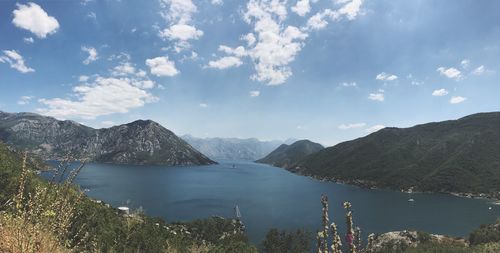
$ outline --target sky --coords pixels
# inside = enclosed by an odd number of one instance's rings
[[[385,127],[407,127],[428,122],[455,119],[474,113],[500,110],[500,1],[448,0],[396,1],[370,0],[151,0],[11,1],[1,0],[0,5],[0,110],[10,112],[33,112],[61,119],[70,119],[99,129],[140,119],[151,119],[180,135],[189,134],[199,137],[255,137],[262,140],[307,139],[329,145],[364,136]]]

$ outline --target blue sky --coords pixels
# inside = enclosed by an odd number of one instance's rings
[[[306,138],[328,145],[363,136],[384,126],[406,127],[421,123],[458,118],[472,113],[499,110],[500,32],[500,1],[454,1],[294,0],[289,1],[269,0],[230,1],[226,0],[159,0],[149,1],[87,0],[83,1],[0,1],[0,110],[11,112],[30,111],[65,119],[69,119],[98,128],[125,123],[138,119],[153,119],[180,135],[187,134],[202,137],[256,137],[262,139]]]

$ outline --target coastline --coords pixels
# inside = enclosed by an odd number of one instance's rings
[[[438,191],[440,192],[432,191],[416,191],[412,188],[408,189],[385,187],[379,186],[375,181],[361,180],[362,179],[352,180],[344,180],[326,177],[322,177],[315,175],[303,173],[300,171],[293,170],[289,168],[283,168],[295,174],[312,178],[312,179],[324,182],[331,182],[341,184],[350,185],[365,189],[376,189],[396,191],[410,193],[439,193],[446,194],[458,197],[474,199],[482,199],[493,202],[492,204],[496,205],[500,205],[500,192],[496,193],[476,193],[458,192]]]

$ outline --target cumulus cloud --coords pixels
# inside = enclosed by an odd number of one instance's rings
[[[42,114],[62,119],[74,118],[91,119],[101,116],[119,113],[126,113],[132,109],[142,107],[149,103],[153,103],[159,100],[150,91],[156,84],[146,75],[139,74],[142,70],[137,71],[133,65],[125,60],[115,67],[108,70],[108,74],[104,75],[82,75],[78,77],[78,84],[71,89],[71,93],[66,97],[48,98],[39,99],[38,101],[42,106],[36,109]]]
[[[388,74],[384,72],[379,73],[376,77],[376,80],[387,81],[394,81],[394,80],[398,79],[398,76],[392,74]]]
[[[432,92],[432,96],[444,96],[448,94],[449,93],[446,89],[442,88],[442,89],[435,90]]]
[[[467,98],[460,96],[453,96],[450,100],[449,102],[452,104],[456,104],[464,102],[466,99],[467,101]]]
[[[226,56],[214,61],[209,61],[207,67],[211,68],[224,69],[230,68],[233,67],[237,67],[243,64],[243,63],[240,59],[240,58],[232,56]]]
[[[9,64],[11,68],[15,69],[22,73],[25,73],[34,72],[35,70],[31,68],[26,66],[24,59],[17,51],[13,50],[3,50],[3,55],[0,55],[0,62]]]
[[[366,129],[365,128],[365,132],[370,133],[376,132],[386,127],[383,125],[375,125],[373,126]]]
[[[151,68],[150,69],[151,74],[158,76],[174,76],[180,73],[177,69],[176,69],[174,61],[170,61],[168,57],[155,57],[157,58],[147,59],[146,61],[146,65]]]
[[[249,0],[244,11],[242,12],[244,21],[253,27],[252,31],[240,37],[240,39],[246,42],[246,46],[238,46],[234,48],[222,45],[219,47],[219,51],[223,51],[226,55],[210,63],[229,62],[230,59],[232,64],[223,65],[229,67],[235,67],[240,66],[240,62],[234,58],[223,58],[226,57],[235,57],[240,59],[246,57],[250,59],[254,66],[255,72],[250,78],[255,81],[264,82],[268,85],[279,85],[285,83],[293,74],[289,64],[294,61],[297,54],[301,51],[308,36],[308,26],[300,27],[291,25],[287,25],[285,21],[288,15],[287,8],[287,1],[275,0]],[[357,16],[362,2],[361,0],[353,0],[349,1],[342,1],[341,6],[336,10],[329,10],[323,14],[335,21],[345,17],[346,19],[351,20]],[[291,10],[300,14],[305,13],[306,6],[310,6],[310,1],[299,0]]]
[[[317,13],[309,18],[306,25],[305,29],[312,30],[320,30],[324,28],[328,25],[328,20],[332,21],[336,21],[340,20],[344,18],[348,20],[353,20],[359,15],[363,1],[361,0],[345,0],[341,1],[337,1],[337,4],[342,4],[342,7],[336,10],[326,9],[322,11]]]
[[[87,65],[91,63],[92,62],[96,61],[98,58],[98,54],[96,49],[92,47],[82,47],[81,50],[87,53],[88,53],[88,57],[83,61],[83,64]]]
[[[448,78],[453,79],[458,81],[458,80],[462,79],[462,72],[457,69],[452,67],[448,68],[444,67],[438,67],[436,71],[440,73],[442,75]]]
[[[23,96],[18,100],[17,104],[22,105],[26,105],[30,103],[30,101],[35,97],[33,96]]]
[[[28,38],[24,38],[23,41],[28,44],[30,44],[34,43],[34,39],[31,37],[26,37]]]
[[[197,40],[203,35],[203,31],[196,28],[192,23],[192,15],[197,12],[197,8],[191,0],[160,0],[160,4],[162,9],[162,15],[169,25],[158,33],[161,38],[175,42],[174,48],[176,52],[180,52],[186,49],[190,48],[189,40]]]
[[[309,0],[298,0],[295,6],[292,6],[291,9],[294,12],[298,15],[300,16],[304,16],[308,13],[309,13],[311,9],[310,2]]]
[[[385,100],[384,93],[370,93],[368,97],[368,99],[375,101],[382,102]]]
[[[72,91],[77,98],[76,99],[64,98],[40,99],[39,102],[47,107],[37,109],[38,112],[45,115],[63,119],[76,117],[86,119],[93,119],[99,116],[107,115],[117,113],[127,113],[130,109],[141,107],[148,103],[156,102],[158,99],[147,91],[135,86],[131,80],[126,78],[104,77],[97,77],[92,84],[82,84],[74,87]]]
[[[358,128],[362,128],[362,127],[366,126],[366,123],[352,123],[348,124],[342,124],[337,127],[342,130],[346,130]]]
[[[31,2],[26,5],[22,4],[17,4],[17,8],[13,12],[14,17],[12,22],[15,26],[29,31],[36,35],[39,38],[47,38],[45,37],[58,31],[59,25],[58,21],[54,17],[50,16],[38,5]]]
[[[249,97],[256,97],[260,96],[260,91],[256,90],[254,91],[250,91],[249,95],[251,96]]]
[[[102,121],[101,124],[108,127],[111,126],[115,125],[116,124],[112,121],[108,121],[110,120],[106,121]]]
[[[211,4],[216,5],[222,5],[223,4],[223,0],[211,0]]]

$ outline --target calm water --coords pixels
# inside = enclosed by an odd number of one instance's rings
[[[249,162],[223,162],[218,165],[191,167],[135,166],[99,164],[88,164],[77,178],[76,183],[90,190],[86,193],[93,198],[100,199],[114,206],[128,205],[132,208],[142,207],[148,215],[163,217],[167,221],[185,221],[217,215],[225,217],[233,217],[233,209],[236,204],[240,207],[242,218],[246,225],[251,242],[259,243],[270,228],[290,229],[304,228],[314,232],[321,227],[321,210],[320,197],[323,192],[330,198],[330,219],[335,221],[344,232],[344,214],[342,203],[349,200],[353,205],[355,223],[362,228],[364,236],[372,232],[385,232],[393,230],[416,229],[434,233],[464,236],[480,224],[494,222],[500,215],[500,207],[486,201],[462,198],[440,194],[411,194],[389,191],[361,189],[357,187],[318,181],[291,173],[283,169]],[[416,202],[409,202],[410,196]]]

